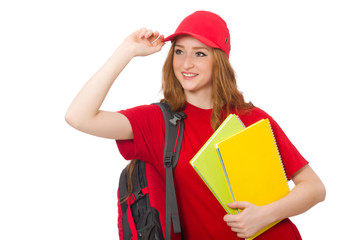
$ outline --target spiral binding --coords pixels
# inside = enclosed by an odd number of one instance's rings
[[[274,142],[274,143],[276,147],[277,153],[279,158],[280,164],[281,164],[284,176],[286,182],[288,183],[288,179],[286,174],[283,162],[281,156],[277,143],[275,138],[273,129],[270,122],[268,118],[266,119],[270,128]],[[289,183],[288,185],[287,183],[288,187],[289,191],[290,191]]]
[[[236,116],[236,117],[240,122],[243,127],[246,128],[245,124],[242,122],[238,115],[234,114],[232,114]]]

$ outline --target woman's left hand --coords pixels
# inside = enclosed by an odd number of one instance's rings
[[[257,206],[251,203],[247,202],[235,202],[227,204],[231,208],[242,209],[241,213],[235,214],[224,215],[224,220],[233,232],[237,233],[237,236],[241,238],[247,238],[252,236],[264,227],[270,223],[267,220],[265,208],[262,206]]]

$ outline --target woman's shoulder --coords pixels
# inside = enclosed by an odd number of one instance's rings
[[[154,104],[149,104],[145,105],[141,105],[129,108],[119,111],[119,113],[123,114],[130,122],[133,129],[141,127],[152,128],[156,126],[158,126],[164,123],[164,120],[162,112],[159,106],[158,106]]]
[[[240,110],[236,112],[238,115],[240,119],[244,124],[244,125],[248,126],[260,120],[265,119],[267,118],[271,120],[272,118],[270,115],[263,110],[257,107],[252,107],[252,108],[244,110]]]
[[[131,115],[139,115],[144,116],[144,114],[157,114],[161,113],[161,111],[159,107],[155,104],[143,104],[145,105],[134,106],[136,107],[127,108],[123,110],[118,111],[126,116]]]

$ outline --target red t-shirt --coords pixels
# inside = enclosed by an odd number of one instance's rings
[[[191,166],[189,162],[198,151],[214,132],[210,124],[212,109],[201,109],[188,103],[184,111],[187,116],[185,123],[184,135],[179,160],[174,172],[175,186],[179,210],[183,239],[239,239],[236,235],[224,221],[225,211],[202,180]],[[165,132],[164,121],[162,113],[158,106],[154,105],[145,105],[125,110],[120,112],[128,118],[132,126],[134,138],[133,140],[117,140],[117,145],[120,152],[126,160],[137,159],[147,162],[153,165],[163,178],[165,178],[165,169],[163,165],[163,159],[164,137]],[[246,127],[262,119],[268,118],[271,124],[283,162],[288,180],[292,177],[295,172],[308,163],[293,145],[279,126],[269,115],[259,108],[255,108],[244,114],[237,114]],[[301,239],[297,230],[293,223],[288,219],[286,219],[261,235],[256,239]]]

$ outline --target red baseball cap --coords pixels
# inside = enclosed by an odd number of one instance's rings
[[[169,41],[173,41],[177,36],[182,35],[189,35],[194,37],[203,43],[210,47],[215,48],[221,49],[223,51],[229,56],[230,51],[231,47],[230,42],[230,34],[225,21],[221,17],[214,13],[206,11],[196,11],[190,15],[185,18],[179,25],[174,34],[167,37],[163,40],[164,42]]]

